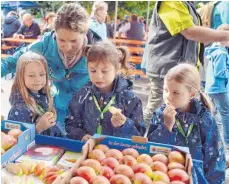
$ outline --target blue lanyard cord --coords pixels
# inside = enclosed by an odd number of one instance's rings
[[[105,113],[109,110],[109,106],[110,108],[115,102],[115,100],[116,96],[113,96],[109,102],[104,108],[102,111],[97,100],[95,96],[93,94],[93,99],[95,103],[97,110],[99,110],[100,114],[100,120],[104,119],[104,113]],[[99,121],[97,128],[97,134],[102,134],[102,126],[100,122]]]

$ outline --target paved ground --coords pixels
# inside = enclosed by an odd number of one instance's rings
[[[10,105],[8,100],[9,98],[11,87],[13,81],[14,80],[10,79],[10,74],[8,77],[7,75],[7,80],[1,78],[2,88],[4,91],[4,93],[1,93],[1,114],[7,117],[8,112],[10,108]],[[134,91],[138,97],[142,100],[143,106],[144,107],[147,103],[148,95],[150,88],[150,84],[148,78],[139,78],[141,79],[134,80]],[[227,180],[225,184],[229,184],[229,169],[227,169]],[[221,128],[220,129],[221,131]]]

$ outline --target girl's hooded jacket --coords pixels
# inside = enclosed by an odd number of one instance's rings
[[[193,99],[191,102],[191,112],[181,112],[177,109],[176,121],[179,121],[181,126],[184,131],[186,136],[189,129],[193,123],[193,128],[190,135],[188,137],[188,142],[180,132],[178,128],[176,122],[171,132],[167,128],[164,123],[163,111],[165,107],[165,105],[156,110],[153,114],[149,131],[148,136],[149,141],[180,146],[190,147],[189,148],[193,161],[194,170],[193,171],[193,176],[197,175],[198,182],[193,183],[206,184],[223,184],[225,180],[225,169],[226,171],[224,148],[217,125],[215,120],[208,109],[197,99]]]
[[[140,99],[133,93],[132,88],[132,82],[121,77],[122,76],[117,76],[114,82],[114,86],[112,92],[106,94],[102,93],[90,82],[78,92],[75,95],[71,101],[69,107],[69,113],[65,121],[65,124],[68,138],[81,140],[86,134],[92,135],[97,133],[97,128],[100,122],[102,129],[102,134],[120,137],[131,138],[132,135],[143,135],[145,129],[143,121],[142,103]],[[121,127],[116,128],[112,126],[111,120],[112,114],[108,111],[104,113],[104,119],[100,118],[101,114],[96,105],[93,96],[100,102],[102,98],[103,104],[101,112],[115,95],[115,100],[113,106],[122,110],[122,113],[127,117],[125,124]]]
[[[20,92],[16,91],[10,98],[10,103],[12,107],[11,108],[8,115],[8,119],[11,120],[28,123],[35,123],[35,125],[40,117],[34,114],[31,110],[26,104]],[[37,93],[29,92],[29,94],[35,101],[39,106],[41,108],[46,112],[48,111],[48,99],[45,93],[39,92]],[[42,132],[41,133],[41,134],[46,135],[61,137],[62,136],[59,128],[55,125],[54,126]]]

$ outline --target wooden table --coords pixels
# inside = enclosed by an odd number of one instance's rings
[[[129,62],[136,64],[141,64],[142,60],[142,57],[140,56],[132,56],[129,58]]]
[[[128,47],[130,53],[136,53],[143,54],[144,52],[144,48],[140,47]]]
[[[5,41],[17,43],[32,43],[36,41],[38,39],[25,39],[11,38],[3,38],[2,41]]]
[[[4,50],[2,51],[13,49],[17,47],[15,46],[13,46],[1,45],[1,50]]]
[[[108,39],[114,43],[120,45],[118,44],[122,44],[137,45],[145,45],[145,41],[132,40],[120,39]]]
[[[1,59],[3,59],[10,56],[12,55],[5,54],[1,54]]]

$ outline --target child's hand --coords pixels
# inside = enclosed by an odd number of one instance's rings
[[[177,113],[175,110],[175,108],[171,105],[169,105],[167,104],[163,112],[164,120],[166,126],[171,133],[173,127],[175,123],[175,117]]]
[[[39,133],[45,130],[46,130],[51,127],[55,125],[56,124],[54,114],[51,112],[46,112],[39,120],[37,124],[36,125],[37,132]]]
[[[126,117],[121,113],[121,109],[118,109],[114,107],[110,107],[109,110],[112,114],[112,116],[111,120],[112,124],[114,127],[118,127],[122,126],[125,122],[126,121]]]
[[[88,134],[87,134],[80,140],[84,142],[85,142],[89,140],[92,136]]]

